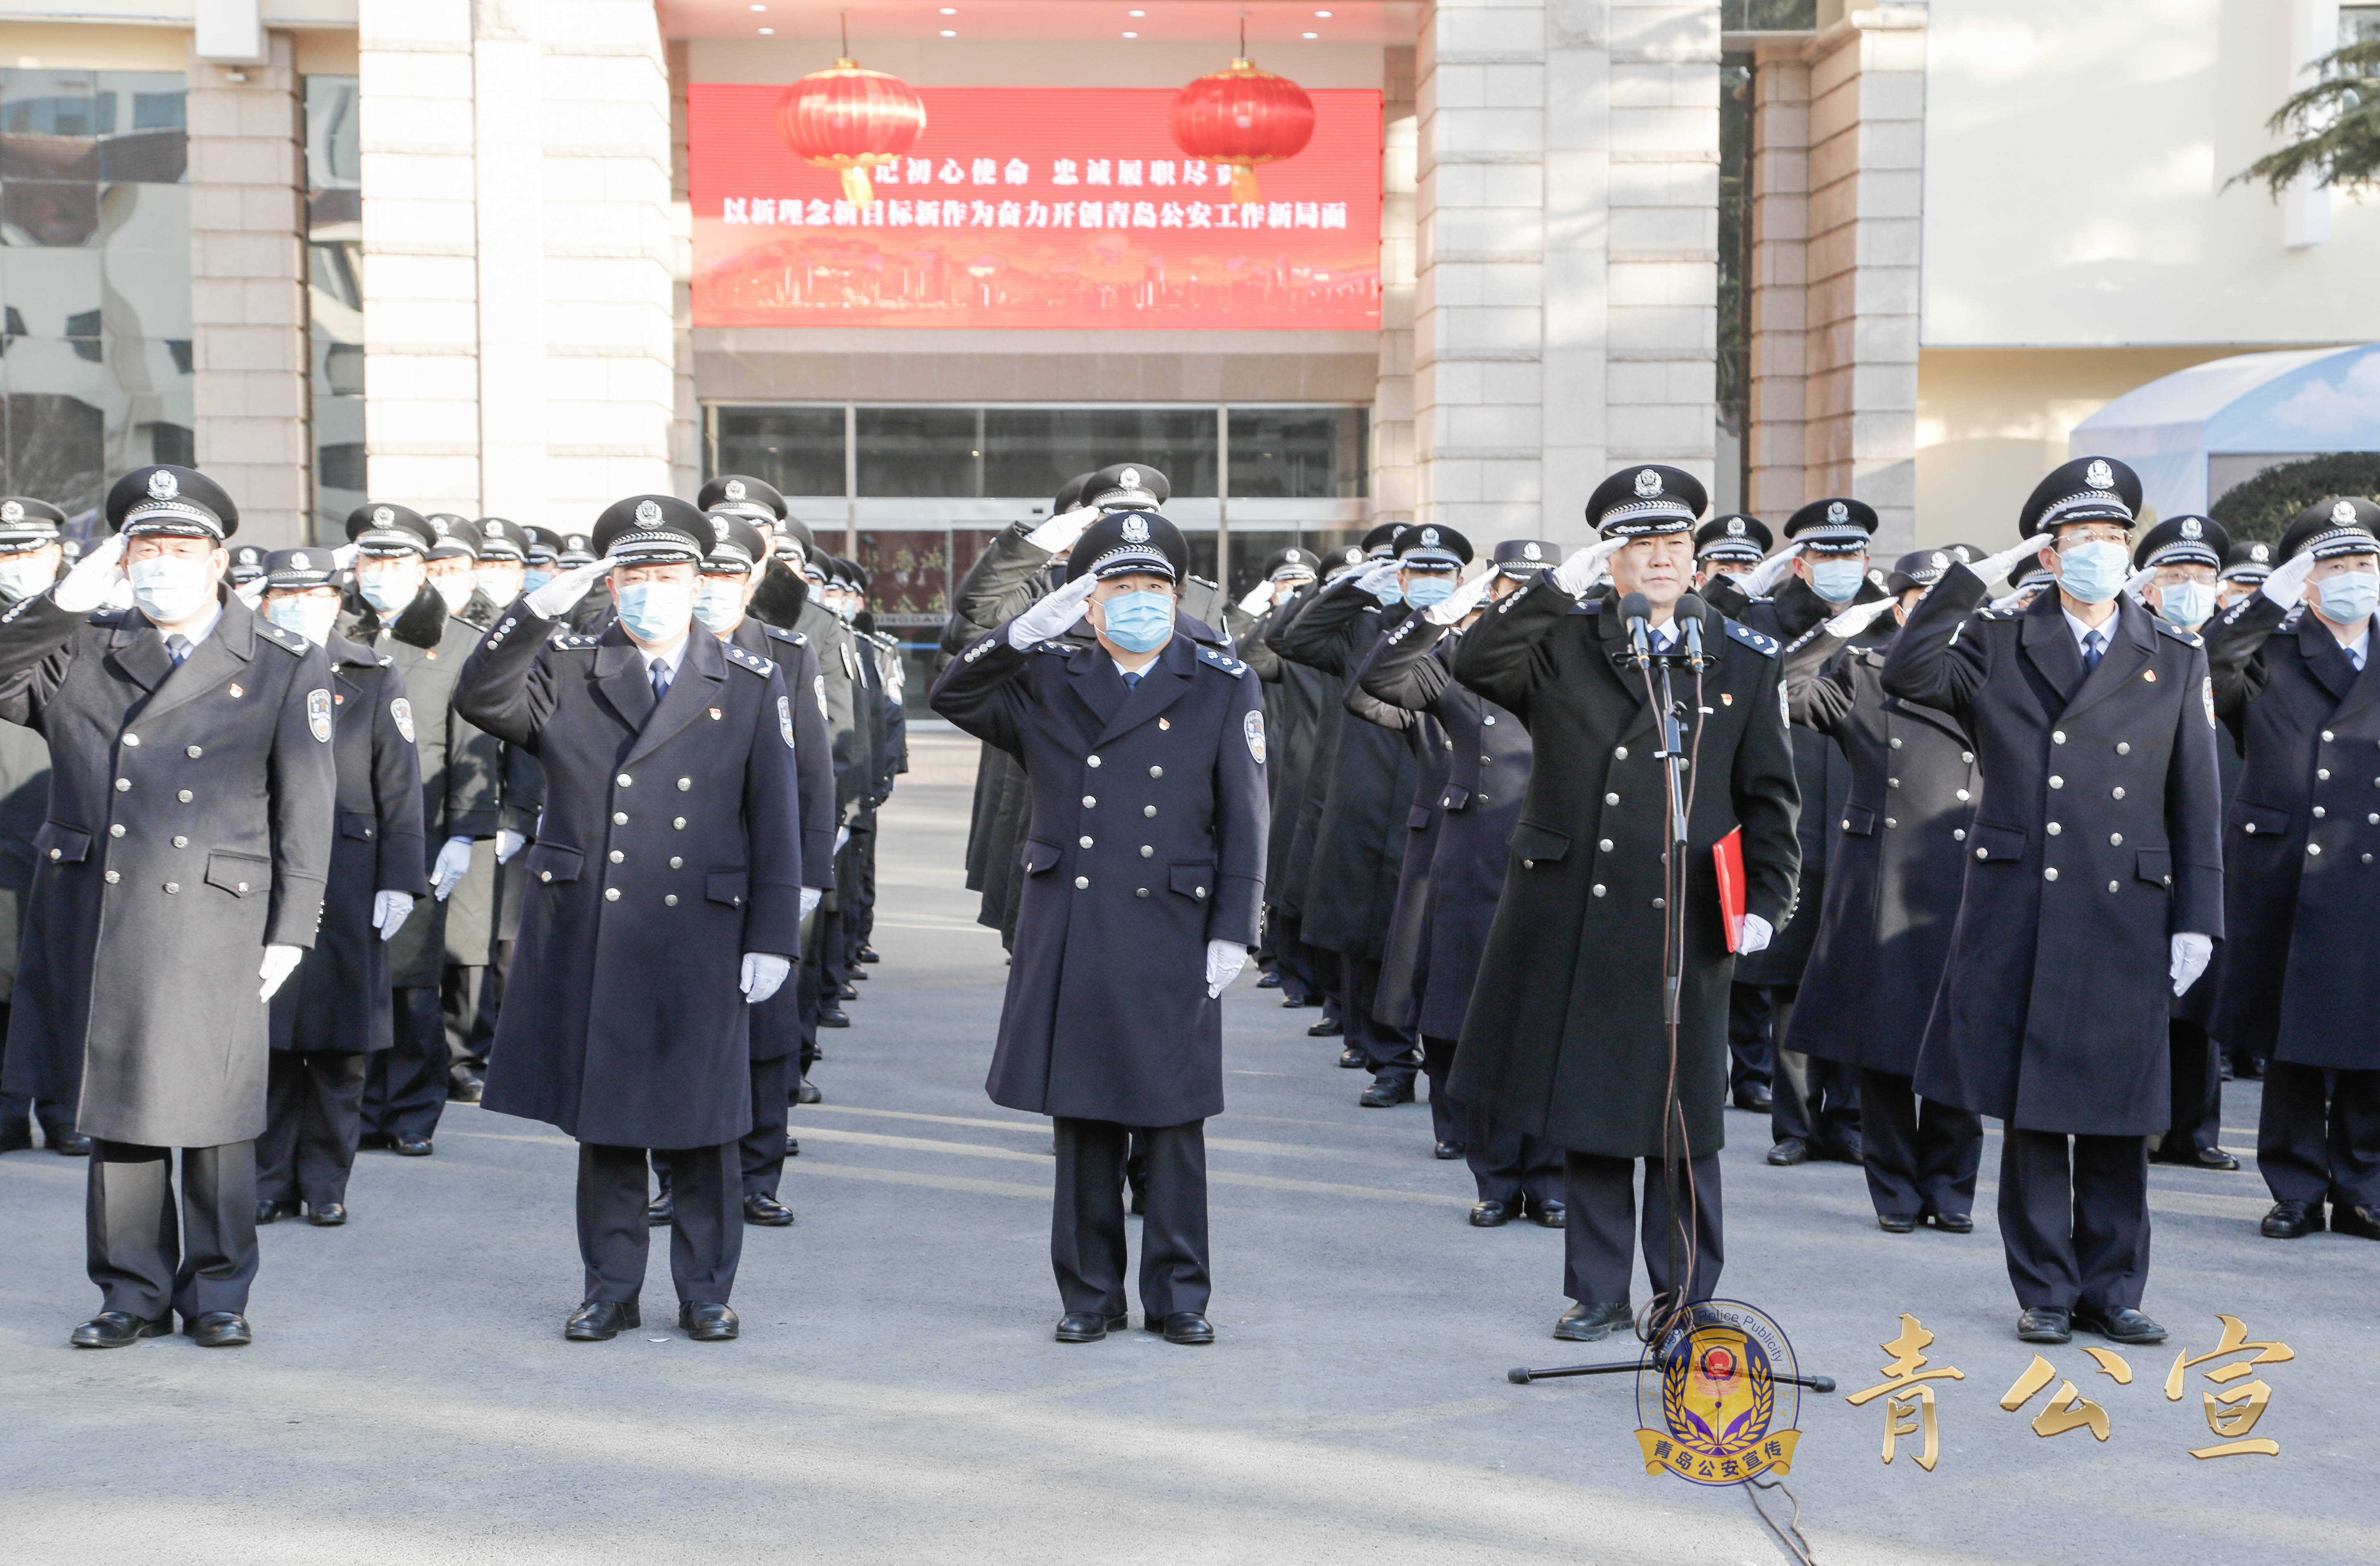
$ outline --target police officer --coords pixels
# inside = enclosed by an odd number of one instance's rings
[[[2265,540],[2244,540],[2231,545],[2225,557],[2217,586],[2217,610],[2226,610],[2256,590],[2270,574],[2274,562],[2274,547]]]
[[[87,1214],[90,1274],[104,1293],[102,1312],[74,1331],[78,1347],[118,1347],[170,1331],[174,1311],[201,1347],[249,1342],[245,1309],[256,1267],[254,1139],[264,1124],[266,1065],[265,1005],[314,941],[330,854],[334,787],[331,675],[320,649],[259,619],[222,584],[237,510],[217,483],[188,468],[160,464],[128,474],[109,489],[103,514],[115,534],[50,590],[0,613],[0,718],[36,727],[50,739],[54,772],[10,1026],[7,1074],[11,1090],[77,1105],[77,1127],[94,1139]],[[182,1148],[181,1222],[176,1235],[171,1159]],[[118,587],[129,587],[132,609],[101,610]]]
[[[525,592],[545,585],[557,573],[557,563],[562,545],[562,535],[553,529],[540,525],[526,525],[528,540],[521,589]]]
[[[516,857],[534,833],[543,801],[542,775],[536,759],[517,746],[504,746],[499,765],[497,829],[492,842],[473,845],[471,868],[448,897],[448,917],[455,945],[468,957],[484,953],[477,984],[466,1055],[473,1072],[483,1074],[501,1009],[526,888]],[[474,593],[458,618],[478,631],[489,628],[500,609],[525,590],[527,555],[535,541],[528,528],[506,518],[488,516],[471,523],[477,552]],[[477,933],[482,924],[488,936],[483,945]]]
[[[498,817],[502,747],[452,710],[451,690],[477,638],[468,624],[448,614],[443,598],[427,578],[427,557],[440,539],[425,516],[403,505],[369,501],[350,513],[345,527],[353,552],[353,596],[338,634],[382,657],[404,684],[406,710],[421,781],[424,849],[467,864],[472,837]],[[436,897],[421,897],[389,946],[393,1045],[368,1057],[360,1145],[411,1157],[431,1156],[442,1111],[455,1087],[441,990],[445,969],[447,904]],[[476,1077],[463,1091],[477,1093]],[[460,838],[460,851],[445,848]]]
[[[266,574],[265,551],[259,546],[242,545],[229,550],[229,565],[225,575],[230,585],[236,588],[247,586],[259,580]]]
[[[33,841],[46,815],[51,768],[47,745],[38,732],[11,723],[0,726],[0,1081],[5,1079],[7,993],[13,989],[25,903],[31,890],[36,860]],[[0,498],[0,610],[34,596],[55,584],[63,566],[61,530],[67,519],[58,507],[31,497]],[[50,1150],[67,1156],[88,1155],[91,1140],[74,1129],[71,1104],[55,1100],[34,1101],[0,1087],[0,1152],[30,1148],[36,1121]]]
[[[1878,1223],[1887,1232],[1908,1232],[1923,1222],[1955,1234],[1973,1232],[1973,1201],[1984,1138],[1981,1116],[1953,1105],[1918,1099],[1912,1085],[1920,1041],[1947,959],[1980,785],[1974,743],[1959,720],[1947,711],[1887,695],[1880,685],[1887,643],[1869,627],[1889,633],[1952,563],[1946,551],[1918,551],[1896,561],[1882,599],[1854,606],[1804,633],[1783,660],[1790,705],[1796,725],[1833,741],[1849,762],[1847,795],[1820,840],[1828,857],[1824,904],[1808,911],[1815,934],[1783,1045],[1793,1053],[1855,1070],[1867,1184]]]
[[[1739,613],[1749,598],[1742,589],[1741,581],[1757,568],[1773,546],[1773,532],[1762,520],[1745,514],[1728,514],[1704,524],[1696,532],[1696,590],[1724,613]]]
[[[2265,1236],[2288,1240],[2328,1227],[2341,1233],[2380,1240],[2380,953],[2372,913],[2380,905],[2380,797],[2372,778],[2380,769],[2380,674],[2373,668],[2374,611],[2380,596],[2380,507],[2360,497],[2325,501],[2295,517],[2276,552],[2280,561],[2254,594],[2223,613],[2207,630],[2216,710],[2244,744],[2244,768],[2225,833],[2226,933],[2212,1032],[2228,1042],[2236,1038],[2265,1059],[2257,1160],[2276,1203],[2262,1222]]]
[[[1880,680],[1886,694],[1954,714],[1975,738],[1983,787],[1970,834],[1962,904],[1912,1080],[1919,1094],[2004,1121],[1998,1219],[2026,1342],[2067,1341],[2074,1326],[2123,1343],[2158,1342],[2165,1329],[2139,1309],[2148,1266],[2145,1137],[2170,1123],[2168,1008],[2204,971],[2224,924],[2214,713],[2200,638],[2152,614],[2123,593],[2141,492],[2137,476],[2115,459],[2082,456],[2051,472],[2020,512],[2021,545],[1973,565],[1951,564],[1892,640]],[[1976,613],[1985,580],[2031,556],[2056,578],[2027,608]]]
[[[443,601],[450,614],[463,615],[477,592],[478,540],[476,529],[469,520],[453,513],[431,513],[426,517],[437,540],[428,556],[428,577]],[[484,620],[488,605],[478,610],[478,617]]]
[[[1267,820],[1260,684],[1225,646],[1189,632],[1172,591],[1188,570],[1185,540],[1161,513],[1111,511],[1087,529],[1069,552],[1067,586],[965,649],[939,678],[929,698],[936,712],[1020,759],[1034,792],[1016,943],[988,1092],[1001,1105],[1053,1117],[1057,1156],[1051,1257],[1064,1309],[1059,1341],[1094,1341],[1127,1326],[1123,1174],[1131,1131],[1141,1130],[1150,1156],[1139,1288],[1146,1326],[1176,1344],[1212,1342],[1203,1121],[1222,1111],[1220,995],[1243,965],[1259,925]]]
[[[1653,1289],[1670,1303],[1710,1298],[1724,1259],[1718,1155],[1727,1074],[1726,1007],[1731,965],[1711,855],[1736,830],[1747,884],[1737,951],[1759,952],[1792,906],[1797,863],[1794,778],[1774,638],[1706,610],[1694,619],[1677,613],[1692,579],[1694,527],[1706,501],[1701,481],[1675,467],[1650,464],[1614,474],[1593,492],[1585,515],[1602,539],[1484,614],[1451,658],[1455,677],[1526,724],[1535,748],[1529,792],[1512,836],[1506,880],[1461,1035],[1451,1086],[1458,1100],[1565,1149],[1565,1290],[1575,1304],[1556,1324],[1557,1337],[1591,1341],[1628,1324],[1636,1160],[1645,1160],[1641,1231]],[[1684,906],[1670,907],[1668,771],[1655,699],[1667,673],[1700,785],[1692,789]],[[1666,1028],[1664,959],[1682,938],[1678,1029]],[[1578,598],[1608,568],[1611,589],[1585,604]],[[1691,1244],[1677,1250],[1671,1235],[1693,1212]]]
[[[1235,649],[1264,683],[1269,746],[1268,778],[1271,815],[1268,846],[1266,949],[1257,954],[1261,962],[1269,952],[1271,966],[1265,978],[1281,990],[1284,1007],[1294,1009],[1318,1003],[1321,987],[1311,951],[1300,935],[1297,914],[1282,909],[1279,897],[1300,800],[1313,763],[1325,695],[1325,678],[1320,672],[1281,660],[1263,640],[1276,614],[1318,578],[1318,557],[1314,551],[1293,545],[1276,552],[1265,563],[1259,580],[1236,606],[1249,620],[1234,637]]]
[[[345,1193],[358,1147],[368,1056],[393,1046],[392,989],[386,942],[396,935],[427,889],[421,826],[422,796],[413,718],[403,680],[389,660],[335,633],[341,601],[334,552],[320,547],[273,552],[265,558],[261,613],[268,622],[323,648],[330,664],[337,813],[321,924],[313,948],[270,1003],[267,1124],[257,1145],[256,1220],[261,1225],[303,1209],[317,1227],[346,1222]]]
[[[592,538],[604,559],[572,570],[506,609],[465,665],[455,702],[474,722],[540,758],[547,784],[546,820],[523,861],[529,883],[510,1003],[503,1010],[485,1099],[488,1109],[547,1122],[580,1141],[577,1213],[586,1289],[565,1330],[572,1341],[602,1341],[638,1324],[647,1247],[647,1149],[667,1149],[675,1208],[671,1262],[682,1329],[698,1341],[728,1341],[740,1329],[729,1303],[743,1231],[736,1144],[752,1127],[747,1006],[769,1000],[789,973],[801,923],[800,825],[791,704],[774,662],[703,631],[692,620],[696,578],[713,540],[708,519],[683,501],[646,494],[616,502],[599,517]],[[601,636],[558,635],[558,619],[605,573],[619,618]]]

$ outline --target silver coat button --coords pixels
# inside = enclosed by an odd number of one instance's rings
[[[682,792],[690,791],[692,785],[690,777],[681,777],[676,783],[677,789]]]
[[[619,888],[613,887],[605,889],[604,896],[606,901],[615,902],[619,900],[621,893]]]
[[[112,824],[108,831],[112,837],[120,838],[125,835],[127,829],[122,823]]]
[[[1887,782],[1888,788],[1899,788],[1901,781],[1895,777],[1888,777]]]
[[[2323,742],[2327,743],[2335,742],[2335,732],[2326,729],[2321,732],[2321,738]],[[129,736],[127,741],[129,742]]]
[[[687,824],[686,817],[674,818],[673,825],[674,830],[685,830]]]
[[[2119,742],[2116,747],[2118,755],[2129,755],[2131,748],[2128,742]]]
[[[164,882],[164,890],[168,893],[178,893],[179,888],[177,882]]]
[[[1894,736],[1889,740],[1890,748],[1899,749],[1903,747],[1904,742],[1900,736]]]
[[[1614,846],[1612,839],[1605,838],[1598,841],[1598,850],[1604,852],[1611,852]]]
[[[1079,890],[1087,889],[1088,881],[1087,877],[1079,876],[1075,880],[1075,887]]]
[[[1483,723],[1487,726],[1494,726],[1497,721],[1493,714],[1483,714]]]
[[[194,796],[191,790],[185,789],[177,792],[177,798],[179,802],[186,803],[191,802]]]
[[[176,835],[172,838],[172,846],[177,849],[188,847],[188,839],[185,836]]]
[[[1088,849],[1094,845],[1094,840],[1088,836],[1084,836],[1078,839],[1078,846]]]
[[[119,777],[115,782],[115,786],[117,792],[128,792],[131,786],[129,779]]]
[[[2052,738],[2054,744],[2064,745],[2067,741],[2067,735],[2062,730],[2053,731]]]
[[[2112,893],[2119,892],[2119,883],[2116,880],[2111,880],[2108,884],[2108,891]]]
[[[1082,797],[1082,804],[1085,808],[1095,807],[1096,802],[1095,797],[1087,795]]]
[[[1960,801],[1964,802],[1969,800],[1971,796],[1970,791],[1964,788],[1956,791],[1955,797]]]
[[[1607,793],[1605,799],[1606,806],[1617,806],[1620,802],[1620,797],[1617,793]]]
[[[1607,893],[1607,887],[1599,882],[1591,887],[1592,895],[1598,898],[1604,897]]]
[[[2050,836],[2059,835],[2062,832],[2062,823],[2053,821],[2046,824],[2046,830]]]
[[[2061,776],[2053,774],[2047,778],[2047,783],[2050,788],[2055,789],[2063,788],[2063,780]]]
[[[1965,829],[1954,829],[1953,835],[1955,841],[1963,842],[1967,834]]]
[[[1961,758],[1962,764],[1973,764],[1974,758],[1973,751],[1961,751]]]
[[[1147,858],[1153,857],[1153,845],[1143,844],[1139,851],[1140,856]]]
[[[1665,908],[1666,903],[1664,898],[1657,897],[1652,900],[1652,906],[1657,910]]]
[[[2125,796],[2125,791],[2120,785],[2111,789],[2111,797],[2119,800]]]
[[[2317,819],[2324,819],[2326,815],[2326,810],[2325,807],[2317,806],[2313,808],[2313,815]]]
[[[2054,866],[2045,869],[2044,874],[2046,880],[2055,881],[2058,878],[2058,870]]]
[[[1198,899],[1203,900],[1207,893],[1207,889],[1202,886],[1196,886],[1194,890],[1194,896]]]
[[[623,825],[627,824],[629,818],[625,812],[614,812],[613,819],[614,825]]]
[[[2122,833],[2119,832],[2110,833],[2110,843],[2112,846],[2120,846],[2123,841]]]
[[[193,759],[200,758],[203,753],[202,747],[196,745],[187,747],[186,754],[188,758]]]
[[[632,776],[624,772],[616,776],[615,783],[620,787],[626,787],[631,785],[633,781]]]
[[[2322,847],[2317,844],[2309,843],[2306,850],[2309,856],[2319,856]]]
[[[1100,756],[1094,754],[1087,757],[1087,765],[1091,768],[1099,768],[1102,763]]]
[[[665,906],[674,907],[679,903],[676,894],[665,894],[664,901]]]
[[[104,872],[104,879],[108,883],[113,884],[119,882],[121,879],[120,873],[113,868]]]
[[[1616,759],[1624,760],[1628,759],[1629,753],[1627,747],[1621,746],[1615,747],[1614,755]]]
[[[2316,775],[2319,781],[2328,781],[2331,775],[2328,769],[2318,769]],[[124,786],[121,783],[118,786]]]
[[[1897,819],[1888,817],[1885,820],[1884,824],[1888,829],[1892,829],[1897,827]]]
[[[1150,895],[1148,888],[1136,888],[1135,892],[1135,898],[1146,899]]]
[[[615,849],[609,852],[608,857],[611,863],[619,864],[625,862],[625,855],[623,851]]]
[[[1153,818],[1157,813],[1157,808],[1154,805],[1144,806],[1144,818]]]
[[[669,861],[669,865],[672,869],[676,869],[682,868],[684,862],[681,856],[672,856]]]
[[[541,882],[550,883],[553,878],[551,869],[540,872],[540,879]]]
[[[124,745],[129,747],[138,747],[140,743],[140,736],[136,734],[128,733],[124,737],[123,741]]]
[[[1163,774],[1161,766],[1152,766],[1148,770],[1148,776],[1153,779],[1160,779]]]

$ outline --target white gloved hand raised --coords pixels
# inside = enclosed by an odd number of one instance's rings
[[[1009,622],[1007,640],[1013,649],[1024,651],[1038,643],[1067,633],[1082,616],[1083,608],[1099,583],[1087,571],[1030,606]]]
[[[2154,583],[2157,569],[2152,565],[2136,572],[2125,581],[2121,589],[2123,594],[2137,599]]]
[[[1260,613],[1272,605],[1275,600],[1275,584],[1269,579],[1259,581],[1237,601],[1237,608],[1252,615]]]
[[[806,920],[813,915],[822,901],[823,893],[822,889],[806,886],[799,889],[799,917]]]
[[[1401,569],[1393,560],[1376,564],[1363,570],[1355,579],[1355,589],[1378,598],[1388,587],[1394,584]]]
[[[578,565],[560,574],[526,596],[526,606],[530,613],[548,620],[558,619],[577,605],[587,595],[597,580],[608,573],[610,562],[600,559]]]
[[[2182,932],[2170,937],[2171,953],[2170,974],[2173,994],[2177,997],[2183,995],[2204,974],[2211,959],[2213,942],[2210,937],[2201,933]]]
[[[1492,571],[1461,583],[1448,598],[1422,611],[1425,619],[1437,625],[1451,626],[1457,625],[1479,605],[1494,577]]]
[[[340,570],[351,570],[360,556],[360,543],[349,542],[333,551],[333,560],[334,567]]]
[[[409,917],[416,903],[415,895],[399,891],[382,890],[376,892],[372,914],[372,922],[383,941],[393,940]]]
[[[1828,619],[1825,624],[1824,632],[1828,637],[1841,639],[1858,635],[1868,628],[1874,622],[1895,606],[1896,600],[1887,598],[1854,604]]]
[[[2017,545],[1970,564],[1969,568],[1980,580],[1986,582],[2009,577],[2014,568],[2035,558],[2042,549],[2050,547],[2054,542],[2054,534],[2044,532],[2033,536]]]
[[[61,610],[80,613],[92,612],[107,602],[113,590],[125,580],[120,564],[127,545],[123,535],[115,533],[79,561],[51,590],[53,601]]]
[[[2311,551],[2301,551],[2298,554],[2274,569],[2258,589],[2261,594],[2284,610],[2295,608],[2302,601],[2309,576],[2316,562]]]
[[[234,594],[253,612],[258,611],[268,585],[265,578],[258,577],[234,588]]]
[[[1210,999],[1219,998],[1221,992],[1232,983],[1247,961],[1247,947],[1237,942],[1210,939],[1207,943],[1205,967],[1207,988]]]
[[[768,1001],[780,988],[790,971],[791,962],[787,956],[771,953],[744,953],[739,986],[748,1004],[758,1004]]]
[[[1735,954],[1739,957],[1750,956],[1767,949],[1773,940],[1774,929],[1763,917],[1747,913],[1742,917]]]
[[[494,839],[496,862],[501,865],[506,863],[527,844],[526,835],[513,830],[501,828],[497,832]]]
[[[1103,515],[1097,506],[1083,507],[1050,518],[1033,528],[1026,537],[1026,542],[1053,555],[1070,551],[1089,525]]]
[[[1557,586],[1565,593],[1574,598],[1582,595],[1603,577],[1608,559],[1626,546],[1630,540],[1623,537],[1604,540],[1575,552],[1554,569],[1552,576]]]
[[[264,947],[260,970],[260,1000],[269,1002],[299,965],[306,954],[303,948],[283,944],[272,944]]]
[[[1793,564],[1805,547],[1801,541],[1794,541],[1767,558],[1739,580],[1741,588],[1748,596],[1756,598],[1772,596],[1778,587],[1791,572]]]
[[[431,873],[431,889],[440,902],[446,901],[467,874],[470,867],[473,840],[464,835],[449,839],[441,848]]]

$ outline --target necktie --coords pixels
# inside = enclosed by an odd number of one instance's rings
[[[1125,672],[1123,676],[1128,691],[1135,688],[1143,677],[1141,672]]]
[[[2083,646],[2083,662],[2087,672],[2095,670],[2101,659],[2104,649],[2104,634],[2094,630],[2085,637]]]
[[[650,672],[652,688],[657,703],[664,697],[672,682],[669,665],[657,660],[650,665]]]
[[[175,634],[165,637],[165,646],[174,663],[176,667],[183,662],[192,650],[192,645],[187,637],[179,634]]]

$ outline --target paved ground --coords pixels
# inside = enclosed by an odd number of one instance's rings
[[[1505,1367],[1600,1357],[1555,1345],[1560,1236],[1530,1227],[1471,1231],[1463,1168],[1428,1158],[1427,1110],[1359,1111],[1358,1078],[1247,979],[1228,999],[1231,1112],[1211,1126],[1219,1347],[1177,1349],[1138,1331],[1090,1347],[1052,1343],[1046,1124],[989,1105],[980,1087],[1004,969],[958,880],[972,747],[919,734],[917,765],[888,818],[879,945],[886,955],[818,1075],[830,1102],[802,1114],[787,1187],[800,1227],[751,1232],[737,1297],[745,1340],[700,1347],[661,1327],[604,1345],[565,1344],[559,1325],[577,1297],[570,1146],[540,1125],[458,1109],[428,1161],[365,1156],[346,1230],[268,1229],[251,1350],[205,1354],[176,1338],[108,1354],[69,1352],[66,1331],[94,1305],[79,1259],[82,1165],[32,1152],[0,1160],[0,1560],[145,1556],[198,1562],[712,1560],[771,1556],[841,1562],[1768,1562],[1786,1559],[1742,1496],[1642,1474],[1626,1378],[1509,1386]],[[2285,1245],[2255,1237],[2263,1189],[2252,1174],[2156,1173],[2156,1269],[2146,1304],[2198,1353],[2212,1345],[2221,1310],[2294,1347],[2260,1427],[2283,1453],[2200,1462],[2199,1388],[2163,1399],[2172,1349],[2132,1354],[2133,1383],[2119,1387],[2075,1348],[2050,1356],[2113,1421],[2105,1445],[2082,1430],[2044,1440],[1996,1402],[2024,1367],[1985,1195],[1974,1236],[1879,1233],[1852,1168],[1767,1169],[1763,1125],[1730,1115],[1726,1287],[1779,1317],[1808,1366],[1864,1387],[1905,1309],[1938,1334],[1944,1450],[1936,1473],[1877,1463],[1883,1408],[1809,1396],[1791,1486],[1819,1562],[2380,1560],[2371,1319],[2380,1246],[2326,1236]],[[2226,1105],[2232,1128],[2253,1125],[2252,1087]],[[658,1317],[671,1293],[659,1262],[647,1298]]]

